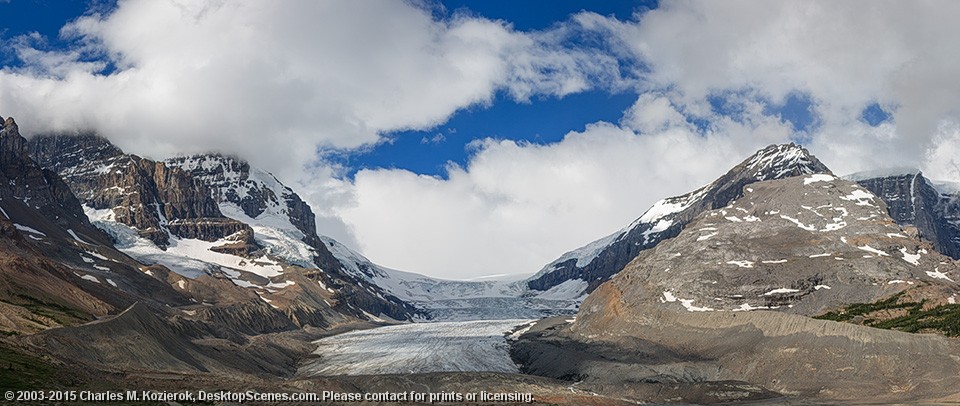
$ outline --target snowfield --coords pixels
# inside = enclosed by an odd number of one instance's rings
[[[510,320],[489,320],[458,322],[418,323],[383,327],[346,333],[324,338],[315,342],[319,348],[313,353],[319,358],[307,360],[300,368],[297,374],[306,376],[361,375],[469,371],[520,372],[509,356],[505,334],[534,320],[514,319]]]

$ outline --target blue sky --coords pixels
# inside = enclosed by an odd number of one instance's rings
[[[628,225],[658,199],[686,192],[711,181],[754,151],[772,143],[800,142],[838,174],[889,166],[917,166],[932,178],[960,180],[960,86],[954,76],[960,69],[960,53],[954,43],[960,29],[948,16],[960,14],[960,2],[935,2],[912,5],[891,1],[608,1],[411,1],[377,0],[308,2],[143,0],[108,1],[0,0],[0,115],[16,117],[25,134],[92,128],[129,152],[160,159],[171,155],[212,151],[237,155],[271,172],[298,191],[317,212],[319,230],[387,266],[444,277],[463,278],[502,273],[530,273],[564,253]],[[72,35],[59,39],[61,28]]]

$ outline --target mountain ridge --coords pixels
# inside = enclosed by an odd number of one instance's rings
[[[624,228],[578,249],[570,251],[545,266],[527,281],[528,287],[533,290],[543,291],[565,282],[579,280],[587,284],[584,293],[588,293],[619,271],[640,252],[656,246],[659,242],[676,236],[693,217],[706,210],[722,207],[741,196],[743,187],[754,182],[812,173],[831,173],[828,168],[805,149],[795,143],[771,145],[758,151],[712,182],[689,193],[660,200],[647,210],[636,220]]]

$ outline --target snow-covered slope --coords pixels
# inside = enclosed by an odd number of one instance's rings
[[[255,286],[249,279],[264,280],[283,274],[283,266],[277,261],[264,254],[252,259],[220,252],[211,249],[233,242],[229,238],[211,242],[194,239],[182,239],[172,235],[169,245],[166,249],[162,249],[149,240],[139,235],[135,229],[116,221],[112,210],[98,210],[85,205],[84,211],[92,223],[112,236],[117,249],[146,264],[160,264],[188,278],[196,278],[202,275],[224,273],[236,284],[243,287]]]
[[[568,295],[579,295],[588,293],[619,271],[640,252],[653,247],[662,241],[676,236],[688,222],[701,212],[721,207],[742,196],[744,187],[754,182],[815,173],[829,173],[829,169],[803,148],[794,144],[770,145],[759,151],[713,182],[688,194],[664,199],[657,202],[632,223],[620,230],[580,248],[566,253],[556,260],[548,264],[526,282],[529,290],[549,292],[559,286],[564,285]],[[579,292],[569,290],[571,280],[584,286]]]

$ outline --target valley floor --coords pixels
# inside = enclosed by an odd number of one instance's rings
[[[405,324],[351,332],[324,338],[315,342],[319,346],[311,358],[303,362],[298,372],[301,377],[318,376],[401,374],[439,372],[519,372],[517,365],[511,360],[505,335],[519,327],[534,320],[512,319]]]

